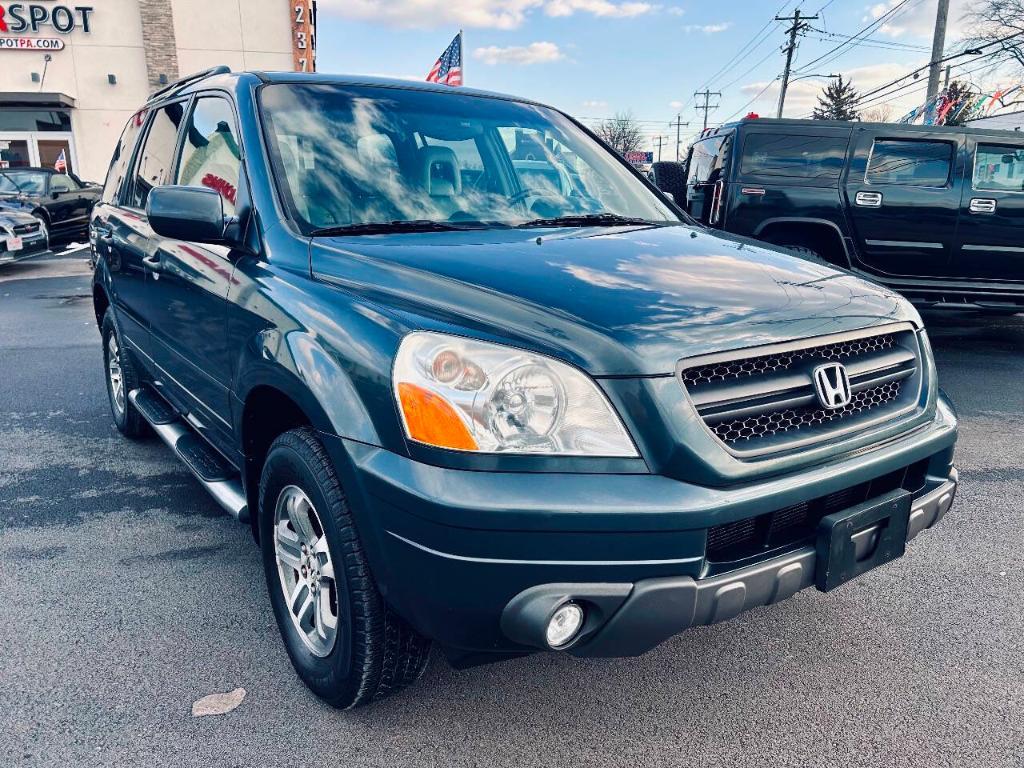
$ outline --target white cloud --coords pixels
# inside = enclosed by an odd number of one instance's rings
[[[586,108],[602,109],[608,107],[608,102],[601,100],[586,100],[582,102],[582,106]]]
[[[685,106],[684,102],[676,100],[672,100],[669,104],[670,107],[674,109],[680,109]]]
[[[722,32],[728,29],[732,26],[732,22],[722,22],[703,25],[692,24],[683,26],[683,30],[688,33],[699,32],[705,34],[714,34]]]
[[[509,30],[520,27],[531,13],[542,11],[550,16],[570,16],[577,12],[608,17],[622,17],[637,16],[655,10],[656,6],[650,3],[628,0],[320,0],[318,7],[321,12],[330,13],[351,19],[408,28],[430,28],[452,26]]]
[[[474,58],[479,59],[489,65],[505,64],[524,65],[553,62],[564,58],[564,54],[559,49],[556,44],[549,42],[535,42],[525,46],[510,46],[506,47],[492,46],[476,48],[473,52]]]
[[[682,16],[687,12],[682,8],[677,6],[673,6],[666,9],[666,11],[669,15],[678,16]]]
[[[578,11],[588,12],[597,16],[627,17],[641,15],[653,10],[654,6],[646,2],[612,2],[608,0],[548,0],[545,4],[545,11],[547,15],[555,17],[569,16]]]
[[[878,28],[877,34],[894,38],[917,38],[926,43],[930,42],[934,31],[936,8],[936,2],[910,3],[903,9],[896,11]],[[965,28],[964,18],[973,0],[951,0],[948,18],[946,44],[963,36]],[[867,7],[863,21],[867,23],[879,19],[899,4],[901,0],[887,0]]]

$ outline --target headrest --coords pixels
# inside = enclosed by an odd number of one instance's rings
[[[429,146],[419,149],[424,188],[432,195],[446,196],[459,195],[462,191],[462,185],[457,158],[453,150],[447,147]]]

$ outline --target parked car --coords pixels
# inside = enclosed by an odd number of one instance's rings
[[[91,223],[98,258],[93,288],[113,421],[128,438],[155,431],[227,511],[250,524],[259,545],[273,609],[291,662],[306,685],[336,707],[362,704],[402,688],[422,675],[432,640],[459,667],[545,650],[586,657],[641,654],[688,627],[721,621],[813,586],[826,590],[903,554],[907,542],[947,513],[956,490],[954,410],[939,389],[926,333],[914,308],[894,292],[773,248],[709,232],[680,214],[665,196],[572,118],[541,104],[460,88],[334,75],[239,73],[217,67],[158,92],[125,127]],[[530,187],[539,168],[511,163],[519,140],[548,148],[541,158],[562,171]]]
[[[0,208],[0,266],[49,252],[48,233],[44,222],[28,213],[14,210],[7,210]]]
[[[19,168],[0,171],[0,208],[28,211],[45,223],[52,239],[87,239],[89,221],[93,206],[99,200],[102,189],[100,185],[84,182],[74,175],[44,168]]]
[[[892,287],[921,305],[969,303],[996,312],[1024,311],[1024,135],[984,129],[799,120],[749,119],[706,130],[689,151],[684,174],[666,167],[661,188],[672,193],[681,207],[710,227],[789,247]]]

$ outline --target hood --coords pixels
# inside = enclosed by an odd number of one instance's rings
[[[689,226],[567,229],[490,230],[314,239],[311,249],[313,275],[350,289],[401,312],[410,326],[453,329],[464,334],[487,336],[559,356],[596,375],[666,375],[682,357],[851,330],[902,320],[919,321],[915,310],[892,291],[773,248]]]
[[[30,224],[39,220],[30,213],[15,209],[5,208],[0,204],[0,225],[9,225],[7,226]]]

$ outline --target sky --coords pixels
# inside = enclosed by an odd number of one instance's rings
[[[788,23],[772,21],[776,15],[819,15],[799,42],[784,114],[788,117],[808,117],[826,80],[819,75],[843,74],[862,94],[928,63],[938,0],[746,0],[410,0],[318,0],[317,70],[422,80],[459,29],[464,30],[466,86],[519,95],[555,106],[591,123],[627,110],[643,125],[651,149],[662,135],[665,159],[673,159],[676,128],[669,125],[680,114],[682,144],[703,126],[695,92],[707,88],[723,95],[711,97],[710,125],[753,112],[773,117],[777,105]],[[1015,82],[1012,70],[979,66],[964,58],[953,72],[986,89]],[[886,102],[894,120],[922,102],[927,72]],[[971,0],[952,0],[946,54],[954,50],[967,29],[966,15]],[[884,19],[865,39],[822,57],[878,19]]]

